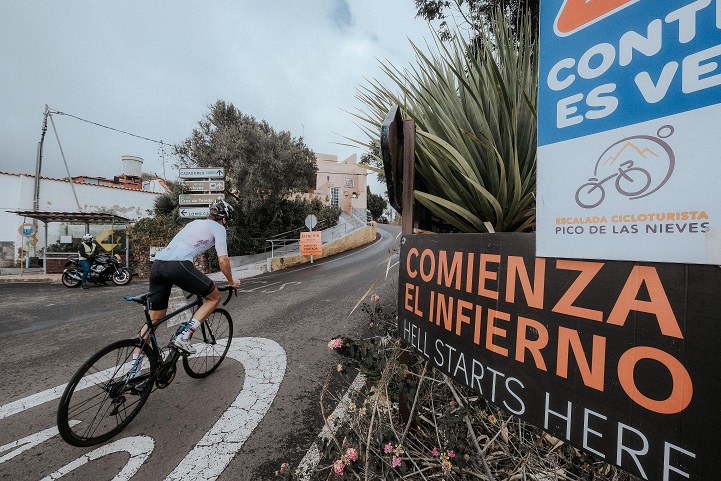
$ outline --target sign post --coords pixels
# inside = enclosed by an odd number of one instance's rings
[[[212,167],[210,168],[181,168],[179,171],[179,177],[183,183],[192,193],[179,195],[180,214],[181,218],[204,218],[208,216],[209,212],[209,206],[219,197],[224,198],[224,194],[217,194],[223,191],[225,187],[224,175],[226,169],[218,167]]]
[[[309,232],[300,232],[300,251],[301,255],[311,255],[311,264],[313,255],[322,255],[322,241],[321,237],[322,233],[321,231],[313,231]]]
[[[721,265],[721,199],[718,182],[721,177],[721,163],[716,161],[721,145],[717,124],[721,114],[721,34],[718,2],[677,0],[661,1],[619,0],[598,1],[550,0],[541,2],[541,33],[539,74],[537,254],[541,256]]]
[[[310,233],[300,233],[300,245],[301,255],[310,255],[310,262],[313,263],[313,255],[322,255],[322,247],[321,234],[319,231],[316,236],[314,232],[311,237]],[[317,217],[311,213],[305,219],[305,224],[312,233],[314,227],[317,225]]]

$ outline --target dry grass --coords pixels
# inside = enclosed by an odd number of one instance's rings
[[[432,368],[426,360],[405,348],[395,336],[395,312],[387,315],[380,306],[365,306],[364,310],[370,314],[370,324],[376,332],[376,336],[361,340],[343,339],[343,347],[336,351],[347,357],[345,365],[354,367],[367,377],[366,386],[345,400],[346,417],[343,423],[333,423],[332,434],[321,448],[321,463],[309,477],[302,477],[287,469],[277,475],[286,479],[429,480],[546,481],[565,480],[612,481],[632,481],[636,478],[585,453],[503,411],[476,394],[454,383],[442,373]],[[356,375],[354,369],[351,375],[334,373],[332,382],[338,382],[338,375],[348,382]],[[355,461],[348,457],[349,447],[358,454]],[[330,396],[331,390],[324,389],[324,397]],[[337,473],[342,463],[342,476]]]

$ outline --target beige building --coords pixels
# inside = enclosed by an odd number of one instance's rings
[[[365,221],[367,209],[367,180],[368,170],[357,164],[357,157],[355,153],[342,161],[338,161],[338,157],[335,155],[316,153],[316,158],[318,170],[314,194],[328,205],[336,205],[344,212],[350,215],[354,215]]]

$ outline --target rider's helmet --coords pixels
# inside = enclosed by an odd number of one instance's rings
[[[218,221],[221,219],[226,219],[226,223],[229,223],[232,219],[234,211],[233,207],[222,198],[223,197],[218,197],[210,206],[210,213],[209,218]]]
[[[87,233],[83,235],[82,240],[85,242],[92,242],[94,238],[92,234]]]

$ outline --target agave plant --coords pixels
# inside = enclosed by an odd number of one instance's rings
[[[531,35],[529,17],[521,19],[515,40],[508,19],[498,12],[484,30],[476,32],[471,41],[459,33],[446,44],[436,36],[429,52],[423,52],[415,43],[416,64],[403,69],[384,63],[380,67],[394,85],[394,91],[375,79],[359,90],[358,96],[368,110],[358,115],[369,138],[376,141],[381,124],[391,105],[400,104],[404,116],[414,120],[416,125],[416,176],[419,180],[413,197],[437,218],[462,232],[525,231],[535,228],[535,214],[538,48]]]

